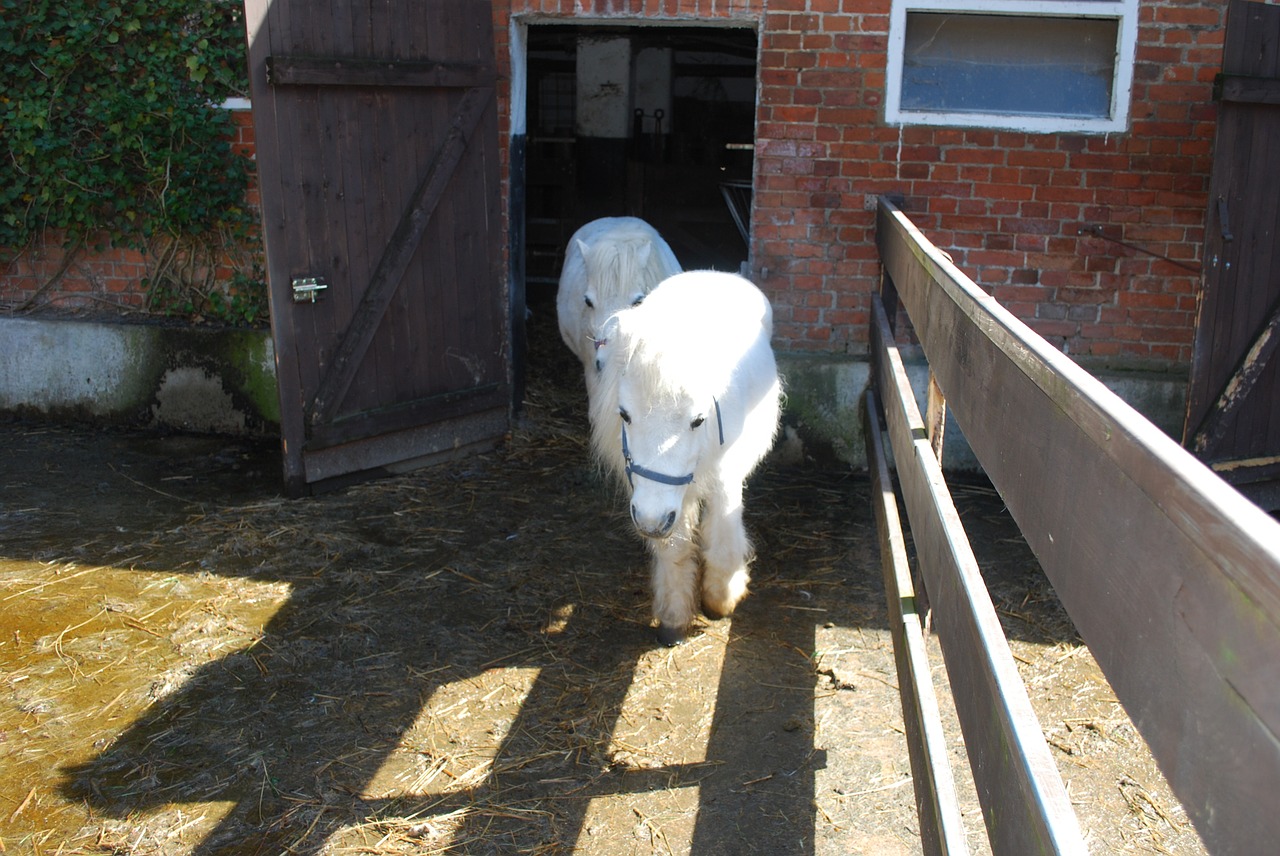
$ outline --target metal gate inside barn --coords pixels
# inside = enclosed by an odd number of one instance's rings
[[[1219,117],[1206,230],[1205,275],[1195,342],[1184,443],[1228,480],[1266,507],[1280,508],[1280,361],[1274,358],[1280,341],[1280,249],[1275,245],[1280,218],[1280,48],[1280,7],[1234,0],[1229,7],[1222,71],[1215,89],[1219,98]]]
[[[508,309],[503,282],[493,33],[490,3],[471,0],[436,0],[394,5],[308,0],[246,0],[246,22],[281,414],[287,490],[294,495],[372,473],[394,470],[488,443],[508,428],[510,408]]]

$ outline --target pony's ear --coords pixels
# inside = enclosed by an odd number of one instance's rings
[[[609,360],[610,354],[617,351],[616,337],[619,333],[619,323],[617,314],[609,316],[601,326],[598,338],[596,339],[595,354],[595,367],[598,372],[603,372]]]
[[[588,254],[590,247],[585,241],[579,238],[580,239],[575,239],[580,253],[584,258]]]
[[[600,338],[607,342],[614,339],[618,336],[620,324],[618,313],[614,313],[607,318],[600,327]]]

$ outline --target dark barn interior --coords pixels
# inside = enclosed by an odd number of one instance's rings
[[[650,222],[663,234],[686,269],[710,268],[737,272],[746,259],[756,96],[756,35],[754,30],[735,28],[548,26],[529,28],[527,71],[527,136],[525,158],[525,282],[530,306],[553,297],[566,242],[580,225],[599,216],[638,216]],[[611,113],[612,125],[598,115]]]

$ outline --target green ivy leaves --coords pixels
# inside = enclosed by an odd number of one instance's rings
[[[158,237],[188,241],[229,234],[252,240],[253,217],[244,204],[250,165],[231,150],[232,117],[217,105],[247,89],[242,4],[237,0],[0,0],[0,161],[0,245],[11,254],[52,229],[62,231],[68,246],[103,236],[118,245],[145,249]]]

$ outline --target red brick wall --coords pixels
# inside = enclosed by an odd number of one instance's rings
[[[70,258],[62,248],[61,233],[49,233],[43,245],[19,254],[0,268],[0,307],[8,311],[21,311],[48,306],[66,309],[117,312],[135,312],[143,309],[146,297],[139,284],[147,275],[146,261],[141,254],[133,250],[106,245],[94,250],[86,250]]]
[[[1066,352],[1148,364],[1189,365],[1215,114],[1210,87],[1220,61],[1224,5],[1217,0],[1142,0],[1129,131],[1107,135],[1044,135],[1018,132],[886,126],[883,109],[889,0],[494,0],[504,165],[510,126],[510,20],[614,19],[748,22],[760,31],[759,97],[751,255],[752,275],[773,299],[779,350],[857,354],[865,351],[869,299],[879,277],[868,198],[882,193],[902,195],[908,214],[985,289]],[[113,251],[59,286],[69,300],[81,292],[131,305],[139,298],[124,280],[137,276],[137,259]],[[0,281],[0,301],[10,305],[40,282],[40,275],[17,271]],[[252,128],[242,121],[242,146],[252,146]],[[52,252],[42,263],[44,275],[59,259]]]
[[[510,56],[506,43],[509,15],[753,20],[760,28],[759,98],[751,260],[753,275],[774,301],[778,348],[788,351],[865,352],[869,297],[878,280],[871,211],[863,204],[869,195],[900,194],[912,219],[985,289],[1044,336],[1070,354],[1108,357],[1120,362],[1187,365],[1190,358],[1215,114],[1210,89],[1220,62],[1224,5],[1216,0],[1142,0],[1129,131],[1107,135],[1053,135],[928,127],[888,127],[883,109],[890,0],[666,0],[618,0],[583,4],[575,0],[498,0],[495,13],[501,63]]]

